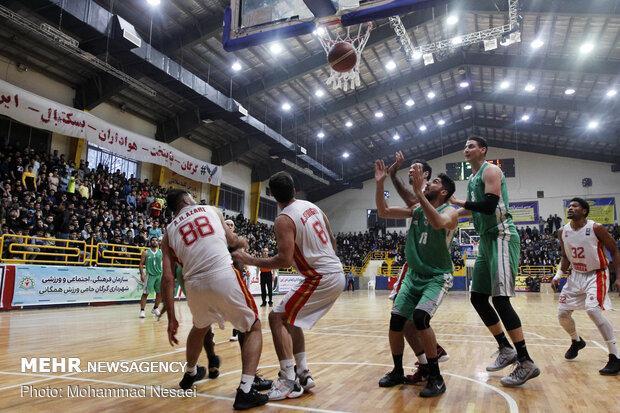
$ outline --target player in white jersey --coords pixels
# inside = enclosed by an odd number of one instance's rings
[[[304,275],[304,280],[285,295],[269,314],[269,321],[275,348],[280,364],[279,378],[274,383],[269,393],[270,400],[278,400],[297,397],[315,385],[307,365],[304,337],[302,328],[311,329],[319,319],[328,312],[345,287],[345,277],[341,263],[336,254],[336,241],[327,218],[317,206],[307,201],[295,199],[295,188],[291,175],[285,172],[278,172],[270,178],[269,187],[281,210],[274,225],[278,251],[274,257],[266,258],[255,258],[242,251],[234,251],[233,256],[241,262],[261,268],[287,268],[294,264],[300,274]]]
[[[189,193],[182,190],[170,190],[166,197],[167,205],[174,213],[173,221],[168,225],[162,244],[163,258],[163,271],[162,290],[168,316],[168,335],[171,345],[178,344],[176,337],[178,326],[174,309],[173,291],[175,266],[178,261],[183,267],[183,277],[188,304],[193,320],[193,326],[187,338],[186,351],[187,365],[185,374],[179,385],[184,389],[189,389],[196,382],[205,377],[206,369],[197,365],[204,338],[211,324],[230,321],[237,330],[245,333],[242,351],[242,376],[233,406],[237,411],[265,404],[269,399],[252,387],[262,349],[262,333],[256,305],[239,272],[234,267],[228,248],[247,248],[247,241],[236,236],[225,223],[221,211],[211,206],[197,205]]]
[[[578,335],[572,315],[573,310],[585,310],[598,329],[607,344],[609,352],[609,360],[605,367],[598,372],[603,375],[615,375],[620,373],[620,354],[617,347],[612,324],[603,314],[602,310],[611,309],[611,303],[607,294],[609,273],[607,260],[603,250],[603,245],[613,257],[616,272],[620,271],[620,253],[614,240],[604,226],[588,219],[589,205],[583,198],[573,198],[569,203],[567,215],[570,221],[558,233],[562,255],[560,266],[552,282],[556,286],[571,264],[572,270],[559,298],[558,315],[560,324],[571,337],[572,343],[564,357],[569,360],[577,357],[578,351],[586,347],[586,342]]]

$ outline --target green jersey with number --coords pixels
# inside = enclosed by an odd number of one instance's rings
[[[406,253],[407,262],[412,271],[418,275],[431,276],[449,274],[453,272],[453,266],[449,247],[451,243],[454,232],[443,229],[437,230],[432,227],[428,221],[421,207],[419,207],[413,211],[411,224],[409,230],[405,249]],[[436,210],[440,213],[451,207],[447,204],[443,204]]]
[[[505,178],[502,172],[501,185],[501,196],[494,214],[490,215],[472,211],[474,226],[480,236],[492,236],[496,237],[504,234],[508,232],[515,234],[516,230],[509,212],[509,204],[508,193]],[[477,172],[469,178],[467,193],[467,201],[474,202],[481,202],[484,198],[486,193],[483,178],[484,171],[489,167],[489,163],[485,162]]]
[[[162,275],[162,263],[163,259],[162,252],[160,249],[154,252],[149,248],[146,254],[145,265],[147,274],[151,276],[158,277]]]

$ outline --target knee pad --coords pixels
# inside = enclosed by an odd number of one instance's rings
[[[392,313],[391,315],[390,322],[390,330],[397,332],[402,332],[404,328],[405,323],[407,320],[406,318],[400,315]]]
[[[475,292],[471,292],[470,302],[473,306],[485,325],[488,326],[495,325],[500,321],[495,311],[489,302],[489,295],[479,293]]]
[[[417,309],[416,308],[413,314],[413,322],[417,330],[420,331],[427,329],[430,327],[430,321],[431,317],[430,314],[425,311]]]
[[[504,296],[498,296],[492,298],[493,304],[506,330],[510,331],[521,327],[521,323],[519,318],[517,314],[514,310],[510,302],[510,297]]]

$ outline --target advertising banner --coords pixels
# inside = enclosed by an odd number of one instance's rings
[[[301,275],[297,274],[283,274],[281,273],[278,278],[278,292],[282,294],[286,293],[303,281],[305,277]]]
[[[590,207],[588,218],[600,224],[614,224],[616,216],[615,205],[615,198],[610,197],[608,198],[586,198],[586,201],[589,203]],[[565,199],[563,203],[564,205],[564,216],[566,221],[568,221],[567,212],[570,201],[569,199]]]
[[[539,206],[538,201],[525,201],[523,202],[509,202],[509,211],[512,216],[513,221],[515,225],[530,225],[538,223],[539,210]]]
[[[137,268],[122,269],[118,268],[44,266],[37,265],[15,265],[15,281],[12,305],[17,306],[67,304],[80,303],[140,300],[143,288]]]
[[[0,80],[0,114],[30,126],[72,137],[83,139],[123,157],[138,161],[147,162],[167,167],[178,174],[194,180],[219,186],[221,181],[222,173],[222,168],[192,157],[169,145],[124,129],[103,120],[93,115],[42,97]]]

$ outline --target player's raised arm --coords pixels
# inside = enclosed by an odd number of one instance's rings
[[[175,266],[176,260],[173,252],[169,245],[167,233],[162,240],[161,248],[163,257],[162,264],[162,272],[163,272],[161,285],[163,302],[167,310],[168,324],[168,338],[171,345],[178,344],[178,340],[176,339],[176,335],[178,328],[174,307],[174,282]]]
[[[239,250],[232,253],[233,258],[247,265],[252,265],[257,267],[277,269],[280,268],[287,268],[293,265],[293,260],[295,245],[295,234],[296,230],[294,222],[287,215],[280,215],[275,219],[274,228],[278,250],[277,254],[273,257],[263,258],[254,257],[243,251]]]
[[[597,237],[608,251],[611,255],[617,277],[616,284],[620,285],[620,252],[615,241],[611,235],[605,227],[601,224],[595,223],[594,226],[594,231]]]
[[[403,183],[401,179],[397,177],[397,173],[400,168],[404,162],[404,156],[402,151],[397,151],[395,155],[395,160],[392,164],[388,169],[388,173],[393,184],[402,200],[405,202],[408,207],[412,207],[418,203],[418,199]]]
[[[429,201],[424,194],[423,190],[425,183],[422,166],[419,163],[413,166],[412,176],[414,193],[418,199],[421,207],[430,225],[436,230],[441,229],[452,230],[456,228],[458,224],[458,214],[456,210],[452,209],[446,212],[440,213]],[[447,189],[443,189],[439,195],[449,199]]]
[[[375,173],[376,189],[375,200],[379,217],[384,218],[402,219],[411,217],[412,207],[389,207],[385,199],[384,192],[384,183],[387,176],[387,171],[384,162],[378,159],[375,163]]]

